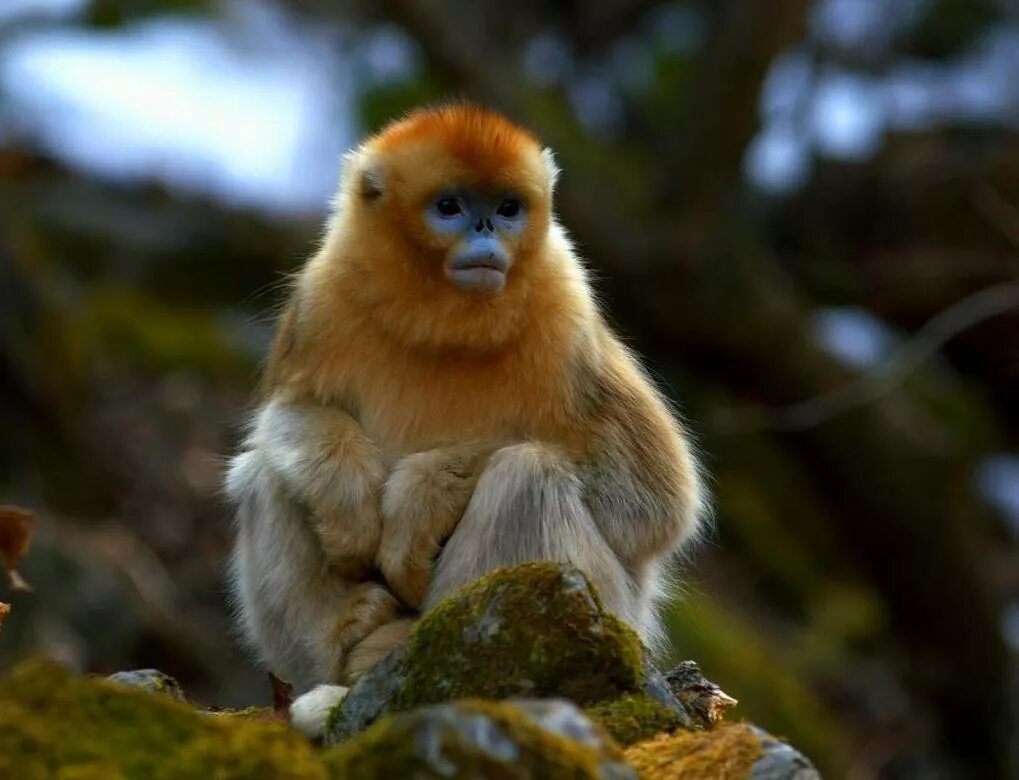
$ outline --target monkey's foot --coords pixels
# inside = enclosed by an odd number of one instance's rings
[[[322,739],[329,716],[333,708],[343,701],[349,691],[347,687],[335,685],[319,685],[310,691],[298,697],[290,706],[290,717],[292,726],[310,739]]]

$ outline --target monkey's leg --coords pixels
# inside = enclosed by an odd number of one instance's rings
[[[350,415],[342,411],[311,404],[293,404],[273,402],[261,409],[246,446],[258,451],[294,497],[308,508],[323,551],[330,564],[351,579],[362,579],[374,565],[381,525],[377,506],[384,476],[381,454]]]
[[[320,682],[342,680],[349,651],[381,626],[396,620],[400,613],[398,600],[378,583],[352,583],[325,560],[319,540],[308,521],[307,510],[295,500],[259,450],[240,454],[232,460],[226,487],[237,504],[237,537],[232,557],[231,576],[236,605],[247,638],[267,668],[300,688]]]
[[[412,454],[402,459],[396,466],[385,484],[382,502],[383,530],[377,560],[388,584],[406,604],[416,608],[423,601],[441,544],[450,536],[465,511],[476,484],[484,456],[491,448],[480,445],[467,444]]]
[[[553,448],[539,443],[530,442],[502,448],[493,454],[481,476],[464,516],[440,555],[424,604],[426,609],[455,590],[500,566],[547,560],[573,564],[585,573],[598,592],[606,608],[637,628],[642,622],[641,588],[630,577],[603,538],[582,500],[582,485],[569,459]]]

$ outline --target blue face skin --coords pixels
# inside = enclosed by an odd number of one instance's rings
[[[524,201],[513,195],[489,196],[465,190],[442,191],[424,208],[424,222],[439,235],[457,237],[458,241],[449,255],[444,269],[447,277],[456,286],[468,291],[496,293],[505,286],[506,278],[513,261],[503,242],[504,238],[516,236],[523,232],[527,224],[527,215]]]

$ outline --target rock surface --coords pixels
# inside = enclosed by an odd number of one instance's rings
[[[579,571],[555,564],[530,564],[493,573],[443,602],[418,623],[407,642],[366,675],[331,714],[325,747],[317,748],[283,724],[240,713],[213,717],[184,703],[175,682],[154,670],[120,673],[107,680],[82,679],[47,663],[29,662],[0,681],[0,777],[151,778],[385,778],[394,777],[603,778],[607,780],[674,778],[751,778],[755,780],[813,780],[818,775],[809,762],[794,749],[748,723],[713,724],[704,707],[721,692],[690,665],[663,676],[652,667],[635,633],[606,612]]]
[[[569,701],[548,699],[501,702],[471,700],[427,706],[385,718],[346,745],[335,748],[334,768],[344,777],[384,780],[397,777],[532,778],[575,778],[579,780],[638,780],[637,771],[625,763],[621,752],[604,732]]]
[[[157,669],[142,669],[118,672],[111,675],[107,678],[109,681],[143,689],[155,693],[162,693],[180,701],[185,699],[183,691],[175,679]]]

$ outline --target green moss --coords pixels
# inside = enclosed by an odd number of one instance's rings
[[[81,679],[48,662],[31,661],[18,667],[0,683],[0,776],[32,780],[46,778],[123,780],[204,777],[225,780],[232,778],[288,778],[294,780],[324,780],[327,772],[307,742],[281,724],[230,717],[210,717],[168,697],[105,681]]]
[[[627,745],[663,732],[675,730],[683,725],[679,716],[668,708],[644,694],[626,695],[588,707],[584,711],[588,716],[603,726],[614,739],[621,744]]]
[[[585,705],[639,690],[644,680],[641,642],[634,632],[602,609],[597,597],[580,572],[548,563],[535,563],[496,571],[442,602],[419,622],[410,636],[405,681],[391,709],[397,710],[459,698],[564,697]]]
[[[210,713],[205,713],[224,717],[233,718],[264,720],[270,720],[273,716],[273,709],[269,707],[259,706],[252,706],[240,709],[225,709]]]
[[[387,716],[355,739],[324,752],[324,760],[335,776],[368,780],[404,777],[427,778],[438,777],[547,778],[553,780],[568,778],[579,780],[604,777],[606,764],[622,760],[621,754],[611,745],[600,748],[565,738],[542,728],[511,703],[474,701],[462,701],[455,704]]]
[[[743,780],[749,776],[754,764],[763,754],[760,739],[747,724],[732,724],[710,731],[681,731],[671,735],[662,735],[627,748],[624,753],[627,762],[636,769],[644,780],[701,780],[706,777],[721,780]]]

